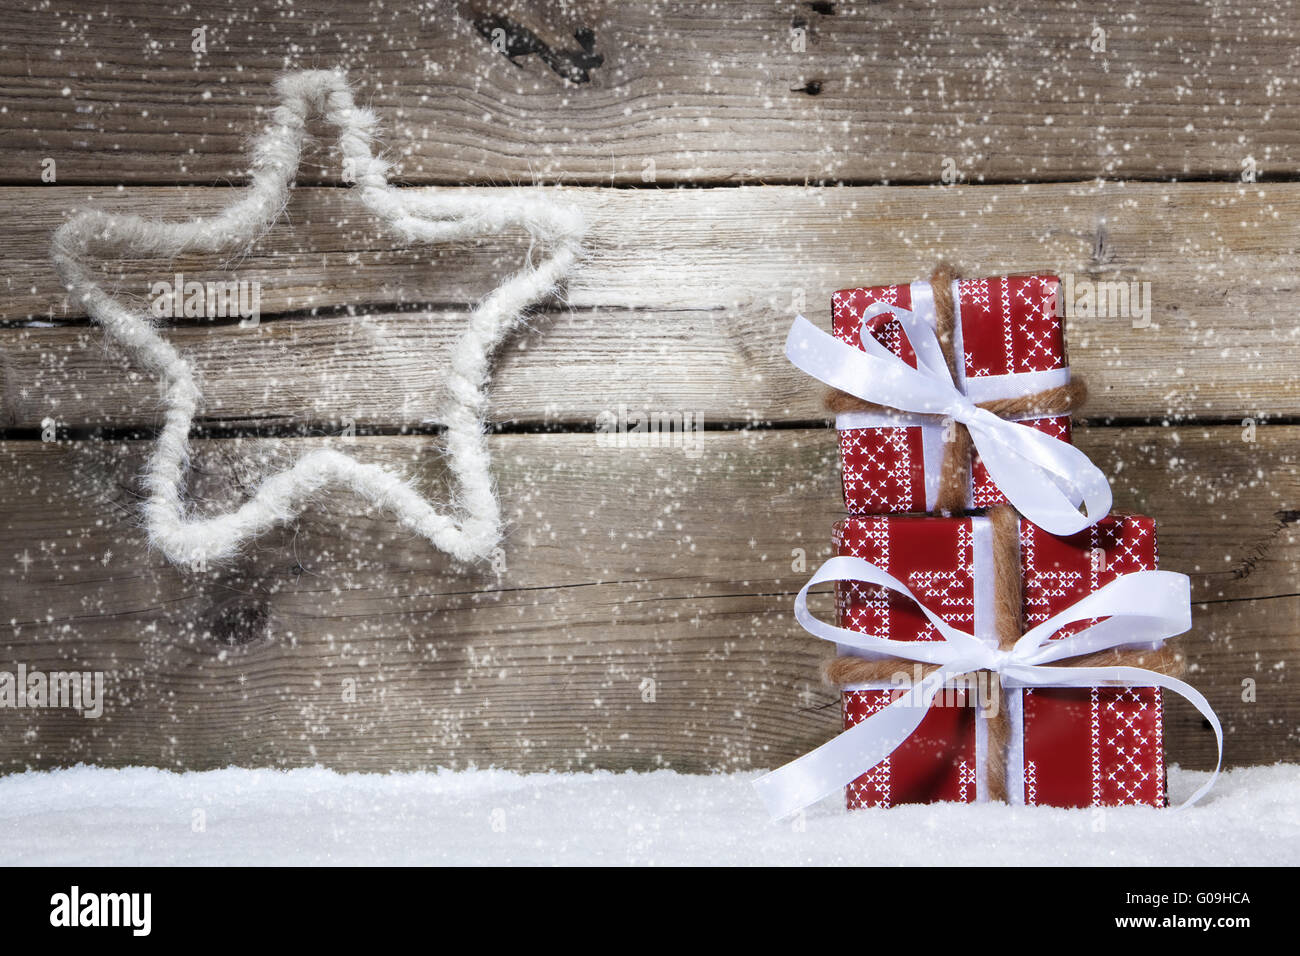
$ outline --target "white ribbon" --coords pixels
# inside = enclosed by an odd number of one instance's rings
[[[812,635],[850,648],[871,659],[890,657],[940,666],[897,700],[816,749],[753,782],[773,819],[779,819],[819,800],[876,766],[916,730],[937,694],[949,680],[974,671],[987,670],[998,673],[1005,687],[1159,686],[1179,694],[1193,704],[1215,731],[1219,756],[1213,776],[1177,809],[1193,805],[1213,786],[1221,766],[1223,737],[1221,725],[1205,697],[1187,683],[1148,669],[1129,666],[1078,667],[1046,664],[1121,646],[1156,643],[1190,629],[1190,584],[1186,575],[1165,571],[1143,571],[1125,574],[1026,632],[1010,650],[1000,650],[953,626],[925,606],[903,582],[861,558],[842,556],[827,560],[800,591],[795,603],[796,620]],[[814,617],[807,607],[807,594],[812,586],[829,581],[854,581],[886,587],[912,600],[943,638],[937,641],[895,641],[834,626]],[[1067,624],[1098,617],[1107,618],[1057,641],[1049,639]]]
[[[1055,437],[1002,418],[978,406],[973,398],[955,385],[933,327],[911,310],[876,302],[865,311],[864,319],[891,312],[898,320],[918,360],[915,370],[873,338],[864,320],[861,332],[862,351],[822,331],[800,314],[788,334],[785,355],[795,366],[827,384],[864,400],[907,412],[948,417],[966,427],[992,480],[1022,515],[1054,535],[1071,535],[1094,524],[1110,512],[1111,491],[1105,476],[1078,448]]]

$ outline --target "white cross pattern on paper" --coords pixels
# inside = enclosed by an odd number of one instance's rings
[[[857,778],[847,786],[847,804],[850,809],[869,807],[889,807],[891,803],[891,787],[892,777],[891,758],[887,757],[873,768]],[[843,697],[846,729],[857,724],[881,710],[891,702],[891,693],[887,690],[870,690],[866,691],[845,691]]]
[[[1139,722],[1148,705],[1133,688],[1125,688],[1117,693],[1110,694],[1105,704],[1105,714],[1117,723],[1107,742],[1115,759],[1107,778],[1119,792],[1121,805],[1135,805],[1141,803],[1141,790],[1150,778],[1149,760],[1144,760],[1151,743],[1143,735]]]

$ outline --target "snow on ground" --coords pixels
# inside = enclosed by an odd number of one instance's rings
[[[943,805],[846,812],[837,798],[828,799],[799,819],[770,824],[748,784],[757,774],[701,776],[672,773],[521,774],[494,770],[405,774],[340,774],[319,768],[286,771],[236,769],[180,774],[145,768],[114,770],[84,767],[0,778],[0,835],[7,865],[220,864],[978,864],[1300,865],[1300,764],[1231,770],[1199,806],[1180,813],[1143,808],[1066,810],[995,805]],[[1170,768],[1170,789],[1176,802],[1189,794],[1207,775]]]

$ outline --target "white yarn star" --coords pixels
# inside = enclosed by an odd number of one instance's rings
[[[486,559],[501,539],[500,509],[493,487],[483,418],[491,355],[518,321],[522,310],[555,290],[578,259],[585,225],[578,209],[541,198],[477,196],[466,190],[432,192],[395,189],[387,183],[387,163],[371,154],[374,113],[356,108],[343,72],[307,71],[282,76],[275,85],[281,101],[272,114],[273,124],[254,146],[251,184],[242,197],[214,217],[178,223],[93,211],[81,212],[55,231],[50,254],[63,283],[110,339],[128,351],[136,363],[159,376],[166,410],[164,424],[146,469],[145,519],[151,543],[175,564],[228,559],[247,541],[298,515],[309,495],[328,486],[341,486],[393,513],[397,520],[460,560]],[[189,448],[189,431],[201,398],[190,364],[151,324],[149,317],[129,310],[97,285],[84,263],[93,255],[172,256],[243,248],[267,231],[287,205],[290,184],[298,166],[307,117],[318,113],[339,130],[339,145],[365,205],[408,242],[433,242],[475,238],[522,226],[550,256],[515,273],[476,306],[451,356],[444,415],[449,462],[463,513],[459,520],[437,509],[395,472],[326,448],[307,453],[286,470],[270,475],[250,498],[230,512],[205,516],[190,514],[181,496]]]

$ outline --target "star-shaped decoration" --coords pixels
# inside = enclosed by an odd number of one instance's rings
[[[280,102],[253,151],[252,183],[235,202],[213,217],[172,223],[97,211],[82,212],[56,230],[50,255],[65,286],[111,340],[161,381],[166,420],[144,475],[151,493],[143,509],[151,543],[174,563],[199,568],[234,555],[246,542],[300,513],[310,496],[330,486],[341,486],[393,514],[399,522],[461,561],[490,558],[501,539],[500,507],[494,490],[483,418],[491,355],[519,321],[521,310],[553,293],[576,263],[585,226],[577,208],[540,197],[504,197],[468,189],[430,191],[396,189],[387,183],[387,163],[372,154],[375,114],[356,107],[342,72],[306,71],[283,75],[276,84]],[[549,257],[516,272],[472,310],[451,358],[443,416],[450,468],[462,506],[457,516],[439,510],[397,473],[329,448],[311,451],[285,470],[267,477],[248,500],[230,512],[205,516],[190,514],[182,495],[192,421],[202,402],[193,368],[149,320],[101,288],[86,266],[94,255],[157,255],[241,251],[267,230],[286,207],[309,117],[319,115],[338,129],[344,170],[368,210],[409,243],[457,242],[522,228]]]

